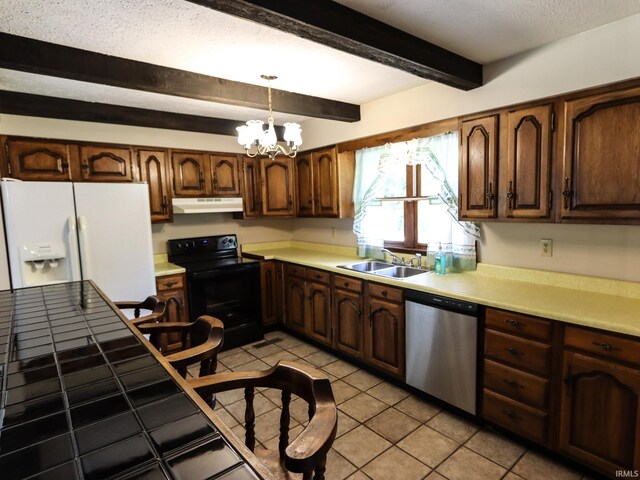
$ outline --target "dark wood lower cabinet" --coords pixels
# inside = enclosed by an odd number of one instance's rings
[[[308,334],[317,341],[326,345],[331,346],[331,290],[328,284],[317,282],[307,282],[309,329]]]
[[[277,301],[277,287],[276,266],[275,262],[271,260],[262,261],[260,265],[261,279],[262,309],[262,320],[263,326],[268,326],[276,324],[278,320]]]
[[[385,299],[370,296],[375,288],[369,283],[369,294],[367,302],[367,309],[368,319],[364,322],[365,360],[374,366],[397,377],[404,378],[405,368],[405,326],[404,303],[391,301],[398,293],[402,298],[402,290],[384,287],[381,291]],[[375,286],[377,291],[379,286]]]
[[[363,335],[363,301],[362,294],[349,291],[336,289],[334,293],[334,346],[337,350],[357,358],[362,359],[364,354]]]
[[[306,304],[305,285],[304,278],[294,277],[286,275],[286,323],[288,327],[300,333],[307,334],[305,308]]]
[[[182,274],[157,277],[156,284],[159,298],[167,303],[167,311],[166,320],[173,322],[190,322],[187,299],[185,275]],[[175,333],[168,334],[167,338],[161,341],[163,347],[167,353],[178,351],[182,348],[182,341],[180,334]]]
[[[559,447],[561,451],[594,467],[611,477],[615,477],[617,471],[637,471],[640,467],[640,369],[632,368],[606,360],[596,358],[567,350],[563,358],[563,385],[561,398],[560,434]]]

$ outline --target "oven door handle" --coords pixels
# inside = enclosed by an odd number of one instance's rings
[[[196,280],[218,277],[222,275],[228,275],[240,273],[244,273],[256,270],[259,264],[251,264],[245,265],[235,266],[231,268],[227,267],[220,268],[199,272],[194,272],[189,274],[189,278]]]

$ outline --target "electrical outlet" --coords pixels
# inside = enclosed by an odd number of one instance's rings
[[[553,255],[553,243],[552,239],[541,239],[540,242],[540,249],[541,247],[540,255],[544,257],[552,257]]]

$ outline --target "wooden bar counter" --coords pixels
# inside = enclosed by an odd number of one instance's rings
[[[0,410],[0,477],[5,480],[27,478],[50,479],[106,479],[110,478],[247,480],[273,478],[269,473],[139,333],[130,329],[124,317],[91,281],[86,281],[0,292],[0,380],[2,387]]]

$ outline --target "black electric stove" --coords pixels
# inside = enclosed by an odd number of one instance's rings
[[[238,245],[236,235],[219,235],[203,237],[168,240],[168,257],[169,261],[186,269],[187,285],[192,322],[201,315],[209,315],[220,319],[225,324],[224,349],[232,348],[262,339],[260,272],[259,261],[238,256]]]

